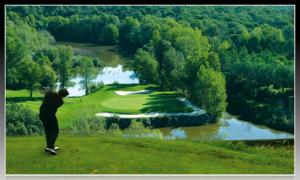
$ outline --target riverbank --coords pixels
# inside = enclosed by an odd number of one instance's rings
[[[243,143],[219,142],[201,142],[186,140],[168,141],[156,139],[144,138],[126,138],[114,136],[104,136],[59,136],[57,143],[61,148],[56,156],[52,156],[44,152],[44,137],[39,136],[31,137],[7,137],[6,142],[6,173],[9,174],[293,174],[294,170],[294,154],[293,145],[273,147],[267,146],[249,146]]]
[[[229,101],[227,110],[230,113],[238,116],[246,121],[254,123],[258,125],[264,125],[271,128],[279,131],[283,131],[288,132],[294,134],[294,115],[291,115],[291,113],[284,113],[280,110],[277,109],[279,108],[275,105],[269,104],[264,104],[264,106],[260,106],[258,102],[247,101],[243,101],[235,99],[230,101]]]

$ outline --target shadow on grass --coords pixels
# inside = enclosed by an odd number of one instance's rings
[[[106,86],[110,86],[105,90],[108,91],[114,91],[127,88],[132,87],[140,86],[140,84],[113,84],[109,85]],[[156,91],[160,89],[158,87],[154,85],[151,85],[145,88],[147,90],[151,90]]]
[[[6,102],[11,103],[16,103],[30,101],[42,101],[43,99],[43,97],[31,97],[33,98],[25,97],[7,97],[6,100]]]
[[[159,94],[157,95],[153,94],[155,95],[150,95],[150,97],[147,103],[143,105],[146,105],[146,107],[140,110],[142,113],[159,112],[180,113],[178,112],[192,112],[192,110],[184,105],[184,104],[177,99],[178,97],[182,97],[178,94]]]

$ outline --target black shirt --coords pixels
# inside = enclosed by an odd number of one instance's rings
[[[45,95],[41,106],[40,107],[40,116],[55,116],[56,111],[57,113],[57,108],[60,107],[64,103],[62,98],[58,96],[59,95],[55,92],[48,91]]]

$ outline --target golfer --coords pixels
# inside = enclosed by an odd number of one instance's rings
[[[55,147],[55,142],[57,138],[59,133],[59,129],[57,119],[55,115],[57,111],[57,107],[58,108],[63,105],[63,98],[70,94],[69,93],[66,89],[61,89],[57,92],[54,92],[48,91],[45,95],[42,103],[40,107],[40,111],[39,116],[43,124],[45,132],[47,146],[45,149],[46,152],[50,152],[51,154],[56,155],[56,151],[60,148],[59,147]]]

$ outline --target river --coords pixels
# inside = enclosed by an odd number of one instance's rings
[[[163,134],[166,139],[186,139],[209,140],[213,140],[217,139],[224,140],[243,140],[266,139],[277,139],[294,138],[294,135],[286,132],[278,131],[274,130],[263,125],[256,125],[252,123],[241,120],[237,117],[229,114],[225,112],[223,116],[217,123],[212,124],[197,126],[190,127],[186,127],[170,128],[171,127],[163,128],[158,128]]]
[[[294,135],[286,132],[278,131],[272,129],[262,125],[256,125],[242,120],[235,116],[233,116],[225,112],[223,116],[218,122],[213,124],[189,127],[181,127],[173,128],[169,127],[165,128],[158,128],[163,135],[165,139],[189,139],[210,140],[214,139],[229,140],[262,139],[273,139],[294,138]],[[134,77],[134,72],[126,65],[129,59],[119,54],[117,50],[116,46],[101,46],[83,43],[69,43],[61,42],[58,44],[64,44],[72,46],[75,54],[94,56],[100,58],[103,62],[104,67],[100,69],[98,75],[92,82],[102,82],[105,84],[111,84],[115,82],[122,84],[137,84],[139,83],[138,79]],[[69,87],[70,96],[80,96],[84,95],[85,91],[79,83],[82,79],[81,77],[77,76],[70,80],[76,84],[72,87]]]

